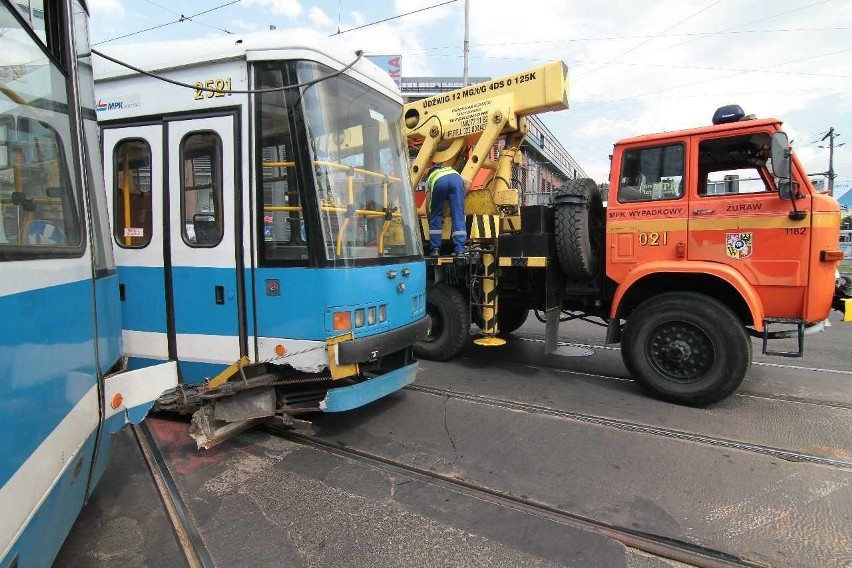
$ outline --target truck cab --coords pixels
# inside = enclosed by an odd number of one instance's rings
[[[736,309],[759,333],[774,319],[791,319],[813,324],[827,318],[835,282],[835,263],[821,260],[821,252],[838,250],[839,206],[835,199],[814,189],[799,161],[792,153],[791,192],[779,192],[779,178],[773,174],[770,152],[773,134],[781,131],[781,121],[774,119],[741,121],[682,131],[625,139],[616,143],[610,180],[612,189],[606,213],[607,276],[619,285],[613,303],[613,317],[622,309],[623,294],[643,278],[667,279],[669,274],[693,278],[697,288],[699,280],[739,293],[745,303]]]
[[[838,244],[840,215],[837,200],[815,190],[795,155],[789,149],[780,119],[748,119],[737,109],[734,120],[722,120],[712,126],[625,139],[615,143],[605,227],[605,274],[615,287],[610,304],[609,341],[621,340],[626,365],[640,382],[662,398],[698,403],[727,396],[740,382],[726,382],[723,376],[744,378],[751,352],[749,334],[763,338],[763,353],[801,357],[805,333],[820,329],[831,308],[836,278],[836,261],[842,257]],[[797,338],[798,350],[780,352],[769,349],[770,339]],[[694,387],[717,373],[716,395]]]

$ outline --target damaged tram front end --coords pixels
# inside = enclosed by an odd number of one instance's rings
[[[115,66],[101,69],[97,84],[101,101],[117,101],[127,92],[136,93],[131,104],[107,104],[99,116],[103,130],[107,183],[112,185],[111,210],[122,291],[124,339],[133,365],[144,366],[162,360],[178,360],[183,385],[159,400],[157,409],[194,414],[193,435],[204,448],[262,420],[354,409],[391,393],[414,381],[417,365],[411,346],[426,334],[425,269],[408,178],[405,139],[401,130],[402,99],[388,75],[360,55],[310,33],[276,31],[233,38],[212,38],[204,50],[183,48],[180,43],[116,48],[114,58],[156,71],[157,76],[197,86],[195,91]],[[164,294],[150,294],[153,287],[161,287]]]

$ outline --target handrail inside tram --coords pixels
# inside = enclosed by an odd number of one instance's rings
[[[384,208],[377,210],[357,209],[351,210],[354,215],[370,218],[384,218],[377,245],[378,254],[384,254],[384,241],[393,220],[401,219],[402,215],[398,212],[398,207],[391,209],[388,205],[389,198],[388,191],[389,183],[403,181],[398,177],[390,175],[340,163],[314,159],[313,164],[347,172],[348,200],[347,206],[354,205],[354,174],[357,173],[382,179],[383,199]],[[343,237],[349,224],[349,217],[345,217],[339,230],[335,248],[338,255],[342,255]],[[302,212],[302,206],[263,206],[263,212]],[[321,203],[320,210],[324,212],[346,213],[350,211],[349,207],[342,207],[331,204]],[[289,168],[295,167],[296,161],[289,161],[285,162],[262,162],[262,168],[274,168],[278,167]]]

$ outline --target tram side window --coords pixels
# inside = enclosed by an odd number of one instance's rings
[[[144,248],[150,243],[152,236],[152,210],[153,204],[151,170],[151,149],[146,141],[139,139],[121,140],[115,147],[114,152],[113,166],[115,185],[114,189],[115,217],[113,225],[115,241],[121,246],[128,248]]]
[[[290,122],[292,115],[291,107],[293,94],[284,90],[257,94],[258,112],[257,122],[260,139],[260,159],[261,197],[260,226],[262,230],[262,261],[282,261],[292,264],[306,264],[309,257],[308,241],[310,237],[306,225],[303,197],[300,192],[296,169],[296,160]],[[257,88],[268,88],[279,87],[297,82],[294,74],[288,77],[288,68],[280,63],[262,63],[257,65]]]
[[[0,121],[0,218],[0,245],[14,245],[18,247],[77,246],[82,240],[75,193],[72,186],[60,136],[55,129],[40,121],[18,116],[17,122],[11,116],[4,116]]]
[[[679,199],[683,196],[684,156],[684,146],[679,144],[665,146],[635,149],[624,152],[621,167],[621,177],[618,190],[618,201],[623,203]]]
[[[262,150],[263,166],[263,236],[267,258],[286,260],[304,260],[308,259],[307,234],[300,194],[291,181],[294,177],[295,164],[289,157],[289,145],[285,143],[273,144],[266,143]]]
[[[181,192],[182,231],[184,241],[191,247],[214,247],[222,240],[224,226],[222,216],[222,145],[220,137],[215,132],[197,132],[186,135],[181,143],[181,161],[182,165]]]
[[[31,35],[4,3],[0,8],[0,75],[3,88],[0,92],[0,164],[0,259],[36,258],[44,256],[76,256],[82,253],[83,234],[79,188],[68,167],[75,162],[72,144],[73,123],[66,111],[68,79],[63,70],[46,54],[53,42],[44,25],[36,25]]]

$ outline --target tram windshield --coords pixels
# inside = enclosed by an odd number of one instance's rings
[[[260,138],[263,184],[263,260],[307,260],[309,255],[320,254],[332,265],[371,264],[387,259],[397,259],[421,254],[420,241],[416,233],[415,210],[406,172],[407,162],[401,124],[402,106],[346,75],[337,75],[300,89],[260,94],[258,129]],[[306,82],[333,74],[333,70],[317,62],[264,62],[257,66],[257,86],[261,89]],[[316,234],[322,242],[312,242]]]

